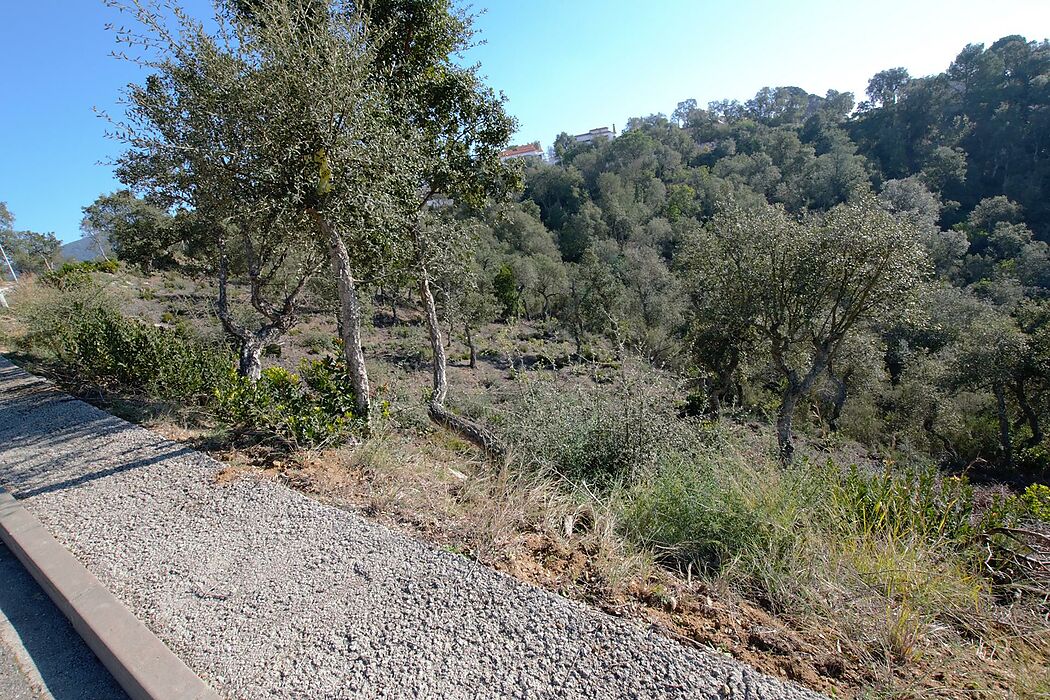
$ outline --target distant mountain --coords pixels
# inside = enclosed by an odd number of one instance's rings
[[[90,237],[84,237],[77,240],[65,244],[61,246],[59,252],[61,259],[71,261],[81,262],[93,260],[102,257],[98,245],[94,239]],[[108,242],[103,242],[108,254],[110,250]]]

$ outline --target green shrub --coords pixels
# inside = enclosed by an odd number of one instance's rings
[[[179,329],[156,328],[134,319],[128,319],[112,308],[100,307],[80,320],[67,335],[62,354],[67,364],[77,371],[79,377],[89,379],[103,386],[126,393],[141,393],[151,398],[200,405],[208,404],[216,386],[225,381],[233,357],[228,351],[203,342]]]
[[[1038,520],[1050,522],[1050,486],[1039,484],[1032,484],[1025,490],[1020,499],[1024,507],[1025,513]]]
[[[967,543],[977,532],[987,529],[988,524],[981,521],[1000,516],[999,510],[992,506],[983,517],[975,513],[973,488],[964,477],[943,477],[932,467],[890,467],[878,472],[863,471],[853,466],[841,477],[830,484],[830,504],[837,510],[829,521],[834,527],[844,526],[851,532],[861,531],[870,536],[915,537],[931,541],[946,540],[959,544]]]
[[[12,305],[12,310],[24,326],[25,331],[18,344],[27,351],[41,351],[60,359],[71,344],[79,326],[84,320],[99,311],[115,312],[116,306],[112,298],[86,275],[78,279],[67,277],[65,284],[28,287],[21,289],[16,303]]]
[[[224,347],[205,342],[183,327],[172,329],[158,328],[122,315],[113,299],[88,277],[72,272],[61,278],[60,284],[40,288],[35,296],[18,304],[17,313],[27,329],[20,342],[25,349],[46,351],[73,372],[76,378],[122,394],[198,406],[209,403],[217,385],[225,381],[233,357]]]
[[[625,534],[638,545],[683,569],[689,567],[730,581],[775,606],[809,608],[827,594],[828,587],[841,592],[863,581],[893,603],[913,606],[921,615],[960,614],[986,592],[988,567],[1003,567],[996,575],[998,582],[1017,578],[998,528],[1015,524],[1023,512],[1039,512],[1046,493],[1034,487],[1024,498],[983,492],[980,499],[964,477],[945,477],[929,466],[895,467],[880,471],[801,463],[784,469],[775,460],[756,455],[745,456],[733,443],[720,441],[693,452],[665,456],[656,467],[624,491],[622,519]]]
[[[82,283],[90,278],[90,272],[101,272],[114,275],[119,269],[119,265],[115,260],[65,262],[58,268],[42,275],[41,279],[43,283],[53,287],[64,288]]]
[[[228,381],[219,388],[215,395],[220,415],[240,434],[264,438],[273,437],[287,447],[314,447],[338,443],[349,437],[360,424],[353,414],[354,401],[344,363],[337,359],[326,358],[322,360],[303,360],[296,375],[280,367],[271,367],[264,370],[260,379],[254,383],[231,372]]]
[[[218,419],[240,433],[294,447],[308,447],[337,442],[346,438],[358,424],[353,415],[354,401],[345,367],[340,361],[330,358],[302,362],[298,376],[278,367],[267,369],[257,384],[236,375],[231,351],[199,337],[185,324],[177,322],[173,328],[157,327],[123,316],[110,296],[89,278],[70,271],[61,284],[41,288],[38,297],[19,304],[19,315],[27,329],[21,343],[28,349],[45,349],[80,379],[115,393],[213,409]],[[165,322],[179,321],[172,313],[165,312]]]
[[[577,382],[570,384],[525,372],[520,375],[521,393],[495,416],[504,439],[514,447],[515,454],[531,469],[575,481],[607,487],[630,478],[655,462],[660,455],[691,442],[696,431],[696,423],[679,418],[677,411],[677,387],[657,377],[636,374],[632,368],[626,368],[614,376],[606,387]]]
[[[684,570],[688,568],[714,576],[727,576],[744,588],[758,591],[761,597],[777,604],[796,594],[788,590],[797,587],[800,568],[796,564],[803,552],[807,533],[819,509],[816,491],[818,476],[804,463],[785,470],[772,460],[753,463],[729,443],[719,443],[688,454],[666,456],[653,471],[626,490],[622,514],[625,532],[631,540]]]

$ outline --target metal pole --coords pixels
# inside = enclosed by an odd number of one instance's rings
[[[5,261],[12,277],[13,281],[17,281],[17,276],[15,272],[11,262],[6,252],[0,243],[0,254],[2,254]]]

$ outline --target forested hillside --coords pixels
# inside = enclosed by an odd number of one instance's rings
[[[556,319],[581,350],[602,338],[693,377],[691,410],[763,413],[783,405],[792,372],[801,386],[821,351],[817,375],[799,392],[795,413],[815,430],[831,429],[863,442],[923,453],[954,467],[990,462],[1005,479],[1047,468],[1044,427],[1050,416],[1050,257],[1050,214],[1046,199],[1050,178],[1050,45],[1014,36],[984,46],[967,46],[944,74],[912,79],[903,68],[884,71],[871,78],[865,102],[833,91],[822,97],[792,87],[766,88],[745,103],[722,101],[702,109],[687,99],[671,114],[633,119],[616,141],[579,145],[565,133],[555,143],[558,165],[530,165],[519,202],[491,206],[481,220],[477,278],[503,315]],[[902,285],[840,328],[826,326],[835,304],[814,284],[841,273],[845,285],[886,285],[886,266],[916,282]],[[848,215],[876,223],[866,245],[829,230]],[[777,284],[784,296],[760,298]],[[783,239],[783,228],[810,232]],[[460,291],[451,289],[447,298],[454,307]],[[894,224],[908,229],[888,235]]]
[[[26,271],[0,315],[0,341],[16,360],[88,399],[212,451],[230,465],[219,481],[247,472],[269,477],[560,593],[645,622],[679,640],[727,651],[763,670],[841,697],[1037,698],[1050,690],[1046,589],[1050,579],[1050,442],[1050,43],[1009,36],[988,47],[970,46],[940,75],[913,79],[900,67],[873,76],[864,102],[845,92],[815,96],[795,87],[766,88],[745,103],[681,101],[671,114],[634,118],[617,138],[581,143],[566,133],[555,138],[552,162],[502,160],[517,125],[502,95],[454,58],[474,42],[473,18],[446,0],[223,0],[205,21],[166,1],[112,0],[128,22],[113,27],[120,51],[149,74],[123,94],[124,115],[106,115],[122,150],[114,172],[124,187],[84,207],[83,231],[114,258],[50,269],[52,248],[14,230],[7,208],[0,209],[3,242]]]

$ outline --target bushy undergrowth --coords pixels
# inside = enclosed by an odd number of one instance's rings
[[[41,282],[52,287],[67,289],[90,282],[90,272],[100,272],[110,274],[117,273],[120,264],[113,260],[96,261],[64,262],[61,266],[42,275]]]
[[[801,461],[784,467],[773,454],[771,433],[724,423],[719,428],[679,416],[681,393],[659,376],[625,372],[598,386],[524,378],[520,396],[499,418],[522,468],[566,477],[616,509],[623,538],[658,561],[685,574],[698,574],[801,625],[833,626],[844,650],[866,668],[891,668],[925,658],[948,658],[957,652],[978,659],[992,649],[997,658],[1017,657],[997,670],[1000,684],[974,697],[995,697],[997,690],[1024,677],[1028,663],[1046,659],[1045,627],[1016,611],[1041,605],[1030,593],[1046,583],[1031,580],[1032,571],[1017,567],[1017,543],[1001,533],[1047,513],[1047,487],[1034,486],[1022,494],[979,492],[963,477],[945,476],[931,465],[872,464],[846,468],[832,462]]]
[[[263,438],[272,437],[291,447],[313,447],[340,442],[360,426],[353,414],[353,397],[348,389],[350,385],[344,364],[332,358],[320,360],[302,360],[297,375],[281,367],[271,367],[264,370],[260,379],[255,383],[231,373],[228,381],[216,391],[216,400],[221,413],[236,431],[245,434],[255,434]]]
[[[20,341],[23,349],[47,352],[79,381],[119,395],[205,409],[239,435],[291,448],[332,444],[348,437],[356,426],[343,364],[331,358],[303,362],[297,375],[278,367],[267,368],[257,384],[235,374],[233,353],[226,346],[203,339],[185,326],[159,327],[123,315],[112,297],[79,266],[18,300],[17,312],[26,330]]]
[[[597,374],[598,385],[586,381],[554,380],[527,373],[519,378],[521,393],[498,417],[504,433],[520,460],[532,467],[575,483],[607,488],[631,479],[665,453],[683,446],[695,439],[698,424],[679,418],[676,409],[676,386],[666,379],[647,375],[630,366],[612,372],[608,378]]]
[[[702,447],[693,452],[670,454],[624,491],[623,528],[630,539],[683,571],[690,568],[713,577],[724,576],[766,600],[779,600],[784,579],[797,569],[797,561],[809,535],[817,498],[814,479],[805,467],[757,471],[741,453],[732,452],[726,447]]]
[[[232,358],[228,350],[206,342],[183,330],[155,327],[138,320],[125,317],[105,291],[88,281],[82,280],[18,306],[27,328],[23,346],[47,348],[80,381],[90,382],[103,388],[152,399],[200,406],[209,403],[216,386],[225,381]]]

